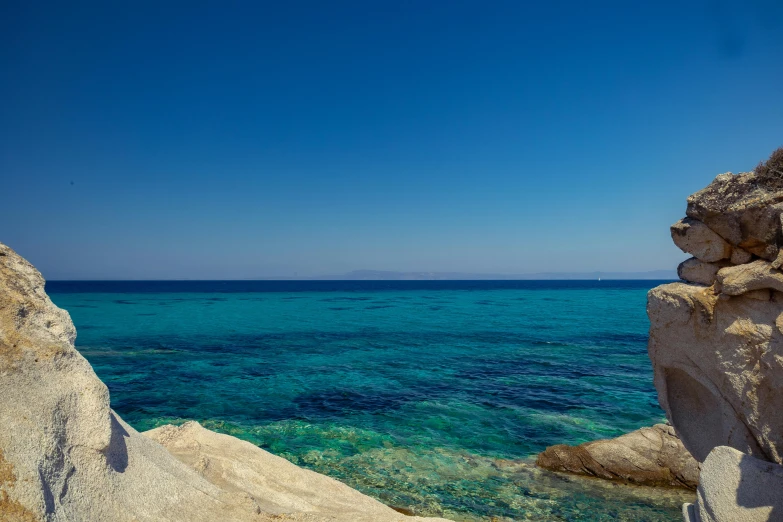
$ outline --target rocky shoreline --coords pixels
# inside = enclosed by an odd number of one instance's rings
[[[216,521],[253,522],[270,520],[395,522],[439,519],[406,516],[334,479],[306,470],[239,439],[209,431],[192,422],[179,427],[165,426],[140,435],[109,407],[109,391],[73,344],[76,333],[68,313],[54,306],[44,291],[44,280],[36,269],[7,246],[0,244],[0,428],[0,518],[3,522],[68,521]]]
[[[660,425],[607,441],[597,441],[574,447],[555,445],[539,455],[537,465],[549,469],[639,484],[697,487],[697,502],[683,506],[685,522],[750,522],[783,521],[783,271],[783,147],[752,172],[719,175],[708,187],[688,197],[686,216],[671,227],[672,240],[682,251],[694,256],[679,265],[678,273],[683,282],[663,285],[649,291],[647,312],[651,323],[648,349],[660,403],[673,429]],[[669,435],[650,436],[654,429]]]

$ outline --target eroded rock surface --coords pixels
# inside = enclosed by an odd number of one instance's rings
[[[703,478],[697,490],[697,502],[693,504],[686,504],[683,509],[686,522],[773,522],[783,520],[783,466],[760,460],[725,446],[719,446],[712,451],[703,464]]]
[[[687,201],[687,216],[702,222],[733,246],[737,246],[764,259],[774,261],[783,242],[781,231],[781,215],[783,208],[783,176],[757,174],[755,171],[736,175],[729,173],[718,175],[711,184],[704,189],[690,196]]]
[[[684,218],[671,226],[670,230],[673,241],[682,251],[688,253],[703,262],[714,262],[730,258],[732,254],[732,246],[719,235],[702,222],[691,218]]]
[[[691,259],[680,265],[680,278],[695,284],[675,283],[657,287],[648,293],[648,314],[651,322],[648,350],[653,366],[659,401],[685,446],[702,465],[697,503],[683,507],[686,522],[783,521],[783,345],[783,255],[780,250],[783,245],[783,147],[752,172],[739,175],[721,174],[706,188],[688,198],[687,219],[701,223],[731,244],[730,266],[721,266],[713,276],[714,267]],[[710,236],[702,231],[699,238]]]
[[[699,471],[698,464],[685,448],[672,427],[664,424],[658,424],[649,428],[643,428],[614,439],[593,441],[576,446],[558,445],[549,447],[538,456],[536,463],[539,467],[556,471],[573,473],[635,484],[653,486],[669,486],[695,489],[698,483]]]
[[[31,522],[153,521],[200,522],[222,521],[253,522],[278,519],[282,512],[288,520],[329,521],[415,521],[332,479],[300,469],[249,444],[193,426],[173,430],[182,436],[165,436],[171,430],[158,432],[164,442],[183,440],[183,436],[193,434],[192,441],[199,444],[207,461],[205,471],[177,459],[163,445],[135,431],[110,409],[108,391],[73,345],[76,333],[68,313],[57,308],[46,295],[42,275],[11,249],[0,243],[0,515],[0,520]]]
[[[783,458],[783,335],[777,325],[783,306],[779,293],[767,301],[743,295],[723,299],[711,288],[680,283],[673,283],[655,288],[648,294],[648,313],[651,323],[649,349],[659,401],[684,444],[697,460],[703,461],[712,448],[720,445],[733,447],[743,452],[780,464]]]
[[[731,265],[727,262],[709,263],[701,261],[694,257],[688,259],[680,264],[677,269],[678,277],[683,280],[699,284],[710,286],[716,281],[718,271],[723,268]]]

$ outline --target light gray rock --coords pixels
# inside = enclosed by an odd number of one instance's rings
[[[697,491],[697,500],[695,504],[686,504],[684,511],[686,522],[776,522],[783,521],[783,466],[760,460],[725,446],[719,446],[712,450],[702,465],[701,481]]]
[[[648,295],[648,313],[651,323],[648,350],[653,364],[655,385],[660,403],[685,446],[698,461],[703,461],[715,446],[731,446],[745,453],[776,463],[783,463],[783,335],[780,328],[783,303],[775,299],[766,301],[740,296],[722,299],[709,288],[681,283],[672,283],[652,289]]]
[[[715,282],[718,271],[722,268],[732,266],[727,261],[721,261],[714,263],[708,263],[693,257],[686,260],[679,265],[677,269],[678,277],[685,281],[710,286]]]
[[[684,218],[671,226],[671,236],[674,242],[682,251],[690,254],[704,262],[714,262],[730,258],[732,253],[732,246],[702,222],[691,218]]]
[[[773,268],[771,263],[764,260],[758,260],[747,264],[719,269],[716,278],[718,284],[717,289],[722,293],[733,296],[743,294],[754,290],[769,289],[783,291],[783,271]]]
[[[695,489],[698,483],[699,473],[699,465],[685,448],[672,427],[664,424],[657,424],[652,427],[640,429],[614,439],[592,441],[578,446],[559,445],[551,446],[538,455],[536,465],[542,468],[562,472],[567,472],[635,484],[653,486],[671,486]]]
[[[161,444],[136,432],[109,408],[109,392],[74,346],[75,330],[67,312],[57,308],[46,295],[42,275],[8,247],[0,243],[0,521],[107,522],[204,522],[221,521],[250,522],[279,520],[278,513],[285,513],[286,520],[328,521],[415,521],[332,479],[299,468],[246,443],[196,427],[182,429],[183,433],[197,433],[193,440],[216,453],[223,444],[222,456],[211,461],[227,470],[242,470],[229,479],[208,473],[200,473],[171,455]],[[258,471],[266,468],[275,472],[276,481]],[[238,451],[233,461],[231,451]]]

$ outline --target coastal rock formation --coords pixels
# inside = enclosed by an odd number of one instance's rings
[[[728,266],[732,266],[728,262],[724,261],[717,263],[710,263],[701,261],[694,257],[683,262],[678,266],[677,271],[679,278],[686,281],[709,286],[715,282],[719,270]]]
[[[686,215],[690,218],[700,221],[729,243],[766,260],[775,260],[783,243],[783,234],[781,230],[781,214],[783,210],[783,152],[778,148],[767,162],[760,165],[755,171],[736,175],[729,173],[718,175],[710,185],[688,197]]]
[[[717,294],[715,288],[673,283],[652,289],[648,297],[648,313],[651,323],[649,346],[649,354],[653,362],[654,378],[660,403],[684,444],[697,460],[703,461],[714,447],[724,445],[772,462],[781,463],[783,458],[783,334],[776,324],[783,310],[783,293],[767,293],[767,300],[759,300],[755,293],[733,296]]]
[[[682,251],[690,254],[701,261],[708,263],[730,258],[732,254],[732,246],[702,222],[694,219],[684,218],[670,227],[671,235],[674,242]]]
[[[703,478],[697,490],[697,502],[693,504],[685,504],[683,511],[686,522],[766,522],[783,520],[783,466],[778,465],[754,458],[729,447],[719,446],[712,451],[703,464]]]
[[[695,489],[698,483],[699,471],[698,464],[684,447],[671,426],[658,424],[650,428],[643,428],[614,439],[593,441],[576,446],[558,445],[549,447],[538,456],[536,463],[539,467],[555,471],[568,472],[641,485],[682,487]]]
[[[44,291],[44,280],[35,268],[9,248],[0,243],[0,453],[0,517],[4,522],[129,521],[251,521],[278,520],[283,513],[287,520],[329,521],[415,521],[332,479],[299,468],[249,444],[190,425],[180,428],[162,428],[146,437],[135,431],[110,409],[108,390],[73,345],[76,333],[68,313],[55,307]],[[182,444],[199,447],[197,460],[191,463]],[[176,456],[152,438],[159,439],[172,448]]]
[[[712,277],[712,268],[685,261],[679,276],[690,283],[665,284],[649,291],[647,312],[651,323],[648,349],[660,404],[687,449],[702,465],[697,503],[683,509],[686,520],[712,522],[783,520],[783,371],[783,280],[781,247],[783,243],[783,147],[751,173],[719,175],[708,187],[688,198],[687,217],[691,226],[706,226],[732,246],[730,261],[737,266],[721,266]],[[714,248],[714,238],[705,232],[692,236],[688,251],[701,252]]]
[[[166,425],[142,434],[163,445],[174,457],[223,490],[248,495],[263,512],[279,515],[288,513],[305,512],[356,513],[351,519],[381,520],[389,518],[390,508],[340,482],[311,471],[303,469],[282,458],[271,454],[248,442],[226,435],[213,432],[204,428],[196,422],[189,422],[181,426]],[[396,518],[411,519],[397,515]]]

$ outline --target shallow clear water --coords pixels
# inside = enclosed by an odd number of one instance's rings
[[[662,420],[646,350],[648,324],[645,313],[646,291],[658,283],[647,281],[568,282],[510,281],[506,282],[202,282],[48,283],[47,290],[56,304],[70,311],[78,332],[77,346],[111,390],[112,406],[132,425],[142,431],[166,423],[196,418],[207,427],[249,440],[298,464],[334,476],[388,504],[413,510],[416,514],[445,516],[458,520],[680,520],[679,505],[693,497],[687,492],[629,487],[537,471],[530,458],[549,445],[612,437]]]

